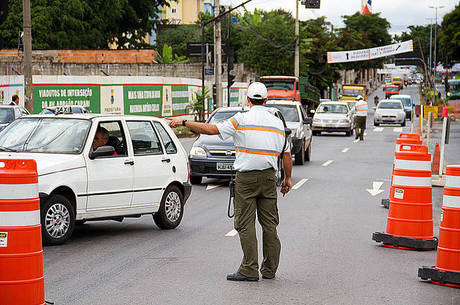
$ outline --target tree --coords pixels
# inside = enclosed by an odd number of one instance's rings
[[[166,0],[147,0],[143,1],[133,0],[33,0],[31,4],[33,49],[106,49],[111,42],[121,49],[130,48],[143,48],[149,45],[143,40],[147,33],[151,32],[159,22],[159,13],[162,5],[166,4]],[[18,44],[18,35],[22,30],[22,0],[9,0],[9,13],[7,19],[0,27],[0,34],[4,40],[6,48],[16,48]]]
[[[160,51],[166,43],[172,47],[175,53],[179,56],[187,56],[187,42],[201,42],[201,36],[200,27],[196,25],[176,25],[178,26],[169,27],[161,30],[157,37],[157,47]]]
[[[460,61],[460,4],[455,6],[454,10],[444,16],[439,34],[439,55],[440,60],[443,64],[447,66],[451,66],[455,62]]]
[[[409,40],[413,40],[414,46],[414,50],[412,55],[400,55],[403,57],[414,57],[422,59],[424,58],[426,63],[427,68],[429,65],[430,43],[430,29],[431,25],[421,26],[416,26],[412,25],[408,27],[409,31],[407,32],[402,32],[401,35],[395,35],[394,38],[395,41],[400,42]],[[435,25],[433,23],[433,40],[434,38]],[[413,64],[419,64],[417,61]],[[421,45],[421,50],[419,49]],[[423,56],[421,55],[423,51]]]

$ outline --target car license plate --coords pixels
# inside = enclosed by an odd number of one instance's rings
[[[225,171],[229,171],[233,169],[233,163],[217,163],[217,170]]]
[[[335,127],[334,124],[326,124],[326,127],[331,128]]]

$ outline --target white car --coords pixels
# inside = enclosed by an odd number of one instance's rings
[[[383,123],[384,124],[401,124],[401,126],[406,126],[406,113],[403,106],[402,102],[400,100],[396,100],[390,99],[392,100],[386,100],[380,101],[376,109],[374,116],[374,126],[378,126]]]
[[[4,129],[5,127],[13,121],[20,117],[25,115],[29,115],[29,113],[26,109],[21,106],[13,105],[0,105],[0,130]]]
[[[47,244],[60,244],[69,239],[76,224],[89,220],[104,220],[111,219],[120,221],[125,217],[138,217],[144,214],[153,214],[154,221],[161,229],[171,229],[178,226],[183,216],[184,205],[191,193],[191,185],[189,181],[189,168],[186,152],[175,135],[164,120],[151,117],[112,115],[77,114],[67,115],[34,115],[21,118],[12,123],[0,132],[0,158],[33,159],[37,162],[42,231],[43,241]],[[96,131],[98,136],[105,133],[105,143],[95,149],[93,147]]]
[[[292,132],[292,144],[291,153],[295,156],[295,165],[303,165],[306,161],[310,161],[311,157],[311,152],[312,132],[310,127],[311,119],[307,117],[307,113],[299,101],[277,100],[270,100],[266,103],[266,107],[278,109],[282,114],[287,126]]]
[[[354,124],[353,121],[353,111],[350,107],[346,102],[338,102],[335,101],[331,102],[324,102],[319,105],[315,112],[313,109],[311,112],[314,113],[312,125],[312,129],[313,135],[318,135],[322,132],[345,132],[347,136],[351,136],[353,133]]]

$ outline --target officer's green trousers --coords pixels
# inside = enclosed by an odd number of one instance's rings
[[[258,277],[258,248],[255,225],[256,213],[263,230],[263,260],[260,271],[264,275],[270,278],[274,276],[278,267],[281,247],[276,228],[279,223],[279,218],[277,204],[277,193],[275,171],[272,168],[260,171],[237,172],[235,182],[235,200],[234,198],[235,212],[234,227],[238,231],[244,256],[238,272],[249,277]]]

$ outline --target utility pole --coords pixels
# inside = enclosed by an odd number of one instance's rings
[[[232,17],[231,14],[228,14],[228,19],[227,40],[227,48],[226,52],[227,58],[227,107],[230,107],[230,102],[231,82],[230,75],[231,65],[231,61],[233,61],[232,55],[230,50],[231,46],[231,22]],[[231,6],[230,5],[229,10],[230,11],[231,10]]]
[[[31,21],[30,0],[23,0],[23,20],[24,42],[24,77],[25,99],[25,108],[31,113],[33,113],[32,90],[32,42],[31,25]]]
[[[295,77],[299,77],[300,73],[300,61],[299,57],[300,57],[299,47],[300,43],[299,38],[299,0],[295,0],[296,2],[296,10],[295,29],[296,42],[295,46],[294,73]]]
[[[434,8],[435,10],[435,28],[434,47],[434,76],[433,80],[434,86],[434,94],[433,101],[436,101],[436,93],[437,95],[436,88],[436,76],[437,58],[437,15],[438,9],[443,8],[445,7],[443,6],[438,6],[429,6],[430,8]]]
[[[433,18],[425,18],[430,20],[430,45],[429,62],[430,80],[432,79],[432,32]]]
[[[219,18],[215,20],[214,29],[214,45],[215,55],[214,59],[215,67],[214,72],[215,76],[216,94],[216,99],[215,104],[217,108],[218,108],[223,106],[222,97],[222,56],[222,49],[221,22]],[[214,7],[215,17],[218,17],[220,14],[220,0],[214,0]]]

